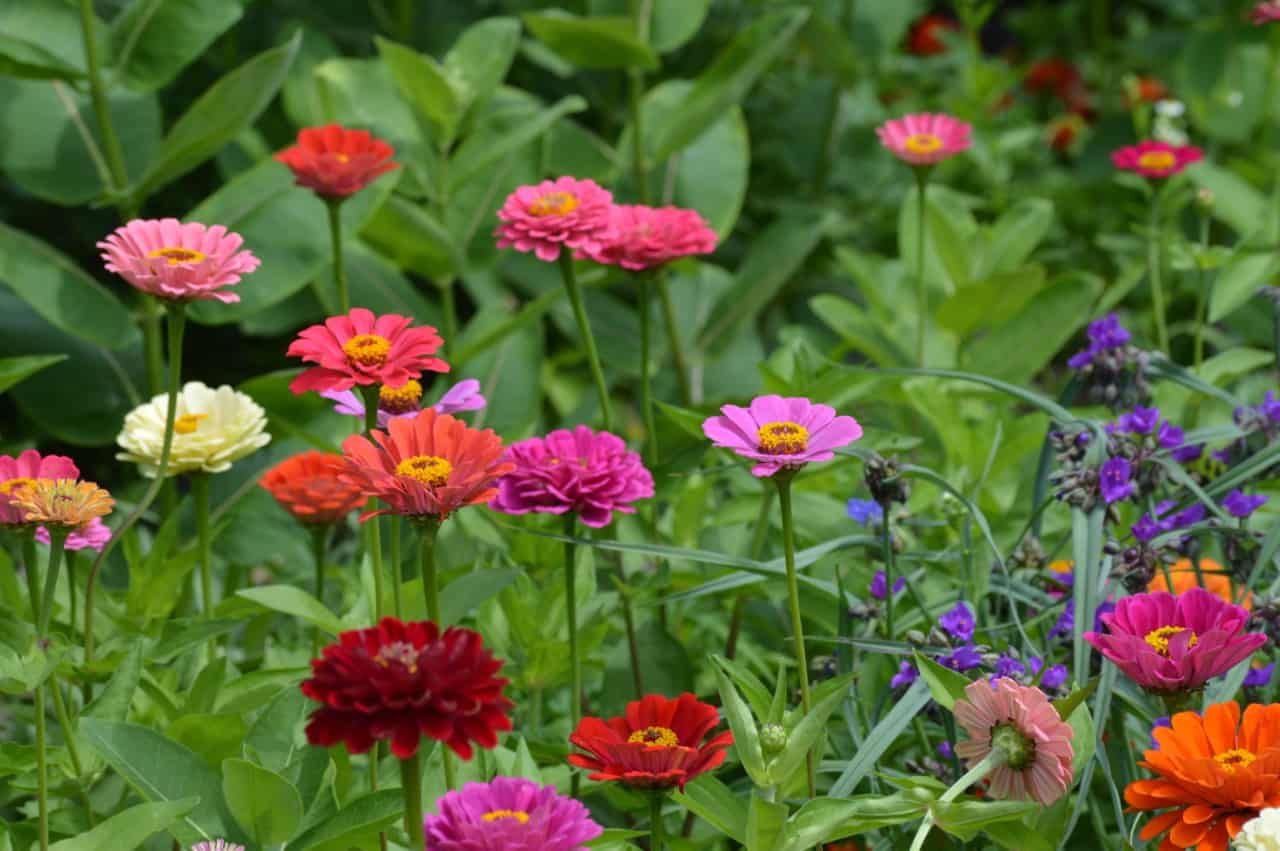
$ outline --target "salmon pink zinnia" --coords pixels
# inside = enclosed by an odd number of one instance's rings
[[[522,186],[509,195],[497,215],[502,223],[496,230],[499,248],[513,247],[520,252],[533,252],[541,261],[556,261],[563,246],[589,254],[598,250],[609,232],[612,195],[593,181],[566,176],[530,186]]]
[[[540,786],[529,779],[498,776],[488,783],[468,783],[459,791],[451,791],[437,801],[438,815],[427,815],[424,820],[424,829],[432,851],[587,851],[586,843],[602,834],[604,830],[593,821],[586,807],[574,799],[559,795],[554,786]]]
[[[302,129],[297,135],[297,144],[276,154],[275,159],[289,167],[295,177],[297,185],[310,189],[323,198],[342,199],[363,189],[381,175],[399,168],[399,164],[391,160],[395,152],[391,146],[364,130],[348,129],[336,124]]]
[[[178,301],[215,299],[224,303],[237,303],[240,296],[222,289],[239,283],[241,276],[254,272],[261,261],[249,251],[241,249],[244,238],[220,225],[210,226],[193,222],[184,224],[173,217],[159,220],[133,219],[97,244],[107,270],[119,275],[136,288],[159,298]]]
[[[1184,145],[1173,145],[1159,141],[1146,140],[1135,146],[1128,146],[1114,151],[1111,156],[1114,165],[1117,169],[1135,172],[1147,178],[1161,179],[1173,176],[1181,172],[1189,165],[1202,159],[1204,154],[1199,147]]]
[[[931,166],[970,148],[972,127],[967,123],[946,114],[920,113],[888,121],[875,129],[883,145],[902,161],[913,166]]]
[[[77,479],[81,473],[75,463],[69,457],[56,455],[43,456],[35,449],[24,450],[17,457],[0,455],[0,525],[21,525],[25,523],[25,513],[13,504],[14,491],[23,486],[33,484],[40,479]]]
[[[311,525],[326,525],[340,522],[352,511],[365,505],[367,498],[360,487],[345,480],[346,465],[342,456],[315,450],[310,450],[288,458],[268,470],[260,480],[261,484],[283,508],[301,523]]]
[[[714,252],[717,241],[716,234],[696,211],[672,207],[654,208],[642,205],[613,205],[610,216],[610,229],[607,236],[596,249],[578,253],[604,265],[612,265],[631,270],[640,270],[653,268],[683,257]]]
[[[435,328],[430,326],[410,327],[412,318],[393,314],[377,316],[365,308],[353,308],[348,314],[329,317],[323,324],[313,325],[300,332],[287,351],[287,355],[318,365],[301,373],[289,386],[294,393],[347,390],[356,385],[365,386],[378,384],[397,388],[420,376],[423,371],[449,372],[449,364],[434,356],[443,342]]]
[[[739,455],[759,462],[751,470],[758,477],[772,476],[780,470],[797,468],[811,462],[832,460],[833,450],[859,439],[864,432],[858,422],[851,416],[837,416],[833,408],[800,397],[786,398],[770,394],[753,399],[748,408],[725,404],[721,409],[723,415],[707,418],[703,424],[704,434],[718,447],[731,449]]]

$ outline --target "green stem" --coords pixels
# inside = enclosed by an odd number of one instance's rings
[[[22,541],[23,565],[27,580],[32,622],[33,626],[39,624],[41,617],[41,590],[43,586],[41,570],[38,559],[38,551],[33,532],[24,531]]]
[[[1168,356],[1170,348],[1165,312],[1165,299],[1161,277],[1161,261],[1160,206],[1161,194],[1157,193],[1151,205],[1149,229],[1148,267],[1152,298],[1152,306],[1157,336],[1158,350]]]
[[[344,199],[340,198],[325,198],[328,215],[335,289],[339,311],[345,315],[351,309],[343,250],[343,239],[341,223],[341,206]],[[325,300],[320,298],[322,306]]]
[[[93,805],[81,780],[84,774],[83,763],[80,758],[73,725],[60,687],[55,680],[52,684],[52,691],[55,713],[63,732],[64,743],[75,777],[76,790],[89,825],[93,826],[96,822],[93,812]]]
[[[665,846],[664,825],[662,813],[663,794],[659,792],[650,792],[650,842],[649,851],[661,851]]]
[[[647,156],[642,107],[645,93],[644,71],[638,67],[628,69],[629,100],[632,136],[632,168],[636,194],[640,204],[646,205],[650,203]],[[636,39],[646,45],[649,40],[650,18],[650,0],[628,0]]]
[[[122,146],[114,129],[105,87],[103,82],[95,32],[96,24],[92,0],[80,0],[79,8],[81,29],[90,95],[100,132],[103,138],[103,145],[113,185],[112,190],[122,193],[128,186],[128,179]],[[124,219],[134,218],[131,201],[122,201],[121,214]]]
[[[451,277],[442,283],[441,288],[444,346],[447,352],[451,345],[456,347],[459,342],[457,338],[459,332],[456,299],[456,284],[454,279]]]
[[[651,381],[651,355],[652,335],[650,311],[651,305],[651,273],[644,271],[638,275],[640,327],[640,365],[641,377],[640,400],[647,438],[648,463],[651,469],[658,465],[660,454],[653,403]]]
[[[421,580],[428,619],[433,622],[443,631],[447,625],[443,623],[440,602],[438,569],[436,550],[441,522],[435,519],[429,519],[421,524]],[[452,752],[441,743],[442,763],[446,787],[449,791],[457,788]]]
[[[37,769],[38,826],[40,851],[48,851],[49,847],[47,735],[45,714],[46,702],[46,686],[42,684],[35,688],[34,705]]]
[[[214,597],[212,573],[212,541],[209,511],[209,475],[202,473],[195,473],[190,479],[198,543],[198,562],[200,575],[201,603],[203,617],[207,620],[213,618]]]
[[[938,801],[944,803],[953,801],[972,785],[982,779],[1003,761],[1005,757],[999,749],[993,749],[988,755],[944,792]],[[929,810],[923,819],[910,847],[910,851],[920,851],[934,823],[933,813]]]
[[[1194,366],[1197,374],[1203,362],[1204,344],[1204,332],[1207,319],[1207,308],[1211,286],[1206,271],[1201,264],[1198,274],[1196,317],[1196,324],[1194,340]],[[1210,218],[1208,214],[1203,214],[1200,223],[1200,246],[1202,254],[1207,250],[1209,239]]]
[[[141,324],[143,333],[144,357],[149,392],[153,395],[159,395],[164,390],[164,375],[163,352],[161,340],[160,315],[151,299],[140,293]]]
[[[314,593],[317,600],[324,604],[325,582],[325,565],[329,527],[324,525],[319,525],[311,529],[314,576]],[[318,626],[313,629],[312,637],[311,654],[313,658],[318,658],[323,634]]]
[[[576,730],[582,717],[582,693],[583,685],[578,637],[578,626],[576,592],[576,564],[577,544],[567,540],[564,544],[564,572],[570,665],[570,713],[572,728]],[[576,517],[572,512],[565,515],[565,535],[570,538],[574,537]]]
[[[375,622],[381,621],[383,615],[384,587],[384,572],[379,517],[371,517],[364,525],[366,551],[370,559],[374,583],[374,610]],[[371,439],[378,425],[378,388],[372,385],[362,388],[365,407],[365,423],[367,436]]]
[[[78,609],[78,600],[76,574],[76,554],[71,551],[64,551],[64,561],[66,568],[69,604],[69,611],[68,624],[73,625],[79,622]]]
[[[786,567],[788,597],[793,637],[793,651],[799,674],[802,711],[807,715],[810,709],[809,671],[804,637],[795,554],[794,525],[791,492],[791,478],[795,474],[786,470],[775,474],[774,479],[777,489],[781,514],[785,563]],[[809,798],[817,797],[812,752],[807,757],[807,777]]]
[[[390,578],[392,587],[393,609],[394,615],[398,618],[403,619],[402,582],[401,523],[401,517],[397,515],[391,515],[390,522]]]
[[[895,562],[896,558],[893,543],[890,517],[891,505],[882,506],[881,540],[883,557],[885,564],[885,588],[886,636],[889,641],[894,640],[894,622],[893,591]]]
[[[405,808],[404,812],[405,828],[409,835],[409,849],[426,849],[424,833],[422,797],[422,774],[419,753],[415,751],[414,755],[400,761],[401,775],[401,783]]]
[[[612,432],[612,418],[607,385],[595,341],[583,301],[581,290],[574,271],[572,253],[562,248],[559,257],[559,263],[566,292],[572,307],[596,389],[601,410],[601,417],[604,430]]]
[[[368,753],[368,772],[371,791],[377,792],[380,786],[378,766],[379,766],[379,755],[381,748],[381,742],[375,741]],[[388,841],[386,831],[381,831],[378,835],[381,851],[388,851]]]
[[[682,404],[686,407],[691,407],[694,403],[690,373],[682,342],[673,302],[670,295],[665,276],[660,275],[657,280],[657,287],[664,317],[670,350],[680,392]]]
[[[42,599],[38,612],[37,627],[37,636],[42,639],[47,637],[62,560],[65,549],[65,542],[70,530],[49,527],[50,540]]]
[[[918,318],[916,353],[918,365],[923,369],[926,365],[926,347],[929,312],[929,300],[928,289],[925,277],[925,252],[927,211],[926,202],[928,179],[928,168],[918,168],[914,170],[917,183],[917,227],[915,277]]]

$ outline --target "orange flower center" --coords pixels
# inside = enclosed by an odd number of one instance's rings
[[[397,664],[405,668],[411,673],[417,673],[417,662],[419,655],[418,649],[408,642],[396,641],[383,646],[378,652],[374,659],[377,664],[384,668],[389,668],[392,663]]]
[[[1215,755],[1214,760],[1228,773],[1233,773],[1237,770],[1246,768],[1256,760],[1256,755],[1245,749],[1233,749]]]
[[[379,408],[393,414],[407,413],[419,408],[423,392],[423,388],[418,381],[411,379],[396,389],[383,385],[379,391]]]
[[[149,252],[147,257],[161,257],[167,259],[167,265],[172,266],[184,264],[195,264],[203,261],[208,257],[203,253],[190,248],[178,247],[163,247]]]
[[[940,149],[943,145],[941,138],[935,134],[929,133],[919,133],[908,136],[903,142],[905,149],[914,154],[930,154]]]
[[[768,423],[760,427],[758,431],[759,448],[763,452],[774,455],[788,455],[802,453],[807,449],[809,434],[806,428],[794,422],[784,421]]]
[[[390,347],[390,342],[387,338],[374,334],[360,334],[352,337],[343,344],[342,349],[344,353],[350,361],[367,367],[380,366],[386,363]]]
[[[1139,156],[1138,162],[1139,166],[1145,169],[1156,171],[1166,171],[1173,168],[1176,163],[1176,157],[1172,152],[1160,150],[1161,151],[1148,151]]]
[[[417,455],[405,459],[396,466],[396,475],[412,478],[426,485],[434,487],[441,487],[447,483],[453,468],[449,461],[439,456]]]
[[[1186,631],[1185,627],[1171,626],[1165,626],[1149,632],[1144,638],[1145,642],[1163,656],[1169,656],[1169,642],[1172,637]],[[1198,644],[1198,637],[1192,632],[1187,644],[1188,650]]]
[[[189,413],[181,416],[175,420],[174,431],[178,434],[190,434],[195,433],[198,429],[200,421],[209,418],[208,414],[199,413],[193,414]]]
[[[345,164],[349,162],[350,158],[347,154],[340,152],[334,152],[330,155],[340,164]]]
[[[1074,562],[1071,560],[1062,559],[1053,561],[1048,566],[1050,571],[1056,574],[1063,575],[1072,574],[1074,569]]]
[[[18,477],[0,483],[0,494],[9,495],[21,488],[35,485],[36,481],[35,479],[23,477]]]
[[[650,748],[670,748],[679,746],[679,737],[674,731],[667,727],[655,726],[651,726],[632,732],[628,739],[628,743],[641,743]]]
[[[531,215],[542,217],[554,215],[565,215],[574,211],[579,205],[579,199],[571,193],[560,191],[555,191],[542,196],[529,206],[528,211]]]
[[[507,819],[513,819],[523,824],[529,822],[529,814],[525,811],[505,809],[498,809],[486,813],[482,815],[482,820],[486,822],[490,822]]]

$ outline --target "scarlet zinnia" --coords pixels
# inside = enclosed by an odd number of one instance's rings
[[[1111,156],[1114,165],[1118,169],[1135,172],[1147,178],[1161,179],[1173,176],[1183,171],[1189,165],[1203,159],[1203,151],[1196,146],[1184,145],[1172,145],[1164,142],[1147,140],[1135,146],[1124,147],[1113,152]]]
[[[597,717],[584,717],[570,738],[570,742],[587,753],[570,753],[569,762],[575,766],[591,770],[590,780],[617,781],[629,786],[658,789],[684,786],[688,781],[719,766],[733,742],[732,733],[724,732],[707,741],[703,741],[720,721],[715,707],[699,702],[693,694],[683,693],[676,700],[653,694],[627,704],[625,715],[605,720]]]
[[[303,372],[289,386],[294,393],[347,390],[356,385],[365,386],[378,384],[399,387],[420,376],[423,371],[449,372],[449,365],[434,355],[443,342],[432,326],[410,327],[412,318],[393,314],[377,316],[365,308],[353,308],[348,314],[330,317],[324,323],[305,328],[288,348],[287,354],[318,365]]]
[[[0,456],[0,525],[21,525],[26,522],[24,512],[13,505],[14,491],[22,486],[32,484],[39,479],[78,479],[80,470],[69,457],[56,455],[42,456],[36,449],[22,451],[16,458],[8,455]]]
[[[347,479],[386,503],[388,509],[375,513],[392,513],[414,517],[432,517],[442,520],[460,507],[487,502],[497,494],[496,481],[515,466],[502,460],[501,439],[490,429],[476,430],[457,419],[428,408],[412,419],[391,419],[385,431],[373,430],[373,442],[360,435],[351,435],[342,445],[348,464]]]
[[[22,513],[25,522],[63,530],[75,530],[86,526],[94,520],[111,512],[114,502],[109,493],[92,482],[81,481],[74,479],[39,479],[15,488],[11,494],[12,506]]]
[[[132,220],[98,243],[107,271],[118,274],[134,287],[159,298],[179,301],[215,299],[225,303],[239,302],[239,295],[223,290],[240,282],[241,276],[253,272],[261,261],[249,251],[241,249],[244,238],[220,225],[210,226],[193,222],[184,224],[173,217],[159,220]]]
[[[390,159],[395,154],[392,147],[364,130],[348,129],[336,124],[305,129],[299,132],[296,145],[276,154],[275,159],[285,164],[294,173],[297,185],[309,188],[324,198],[341,199],[360,191],[381,175],[401,167]]]
[[[1250,704],[1243,713],[1235,702],[1211,705],[1204,713],[1182,712],[1173,716],[1170,727],[1158,727],[1152,731],[1158,747],[1146,751],[1141,766],[1159,777],[1134,781],[1125,789],[1125,800],[1135,811],[1166,811],[1152,818],[1139,834],[1146,841],[1165,834],[1159,851],[1193,848],[1203,851],[1226,851],[1229,841],[1265,808],[1280,806],[1280,704]]]
[[[598,263],[634,270],[653,268],[683,257],[711,253],[716,249],[717,236],[696,211],[672,207],[654,208],[641,205],[613,205],[610,215],[610,231],[596,249],[581,253]]]
[[[351,753],[367,752],[376,740],[390,740],[392,754],[403,760],[415,755],[423,735],[444,743],[465,760],[472,758],[473,743],[484,748],[496,747],[498,732],[512,729],[508,713],[513,704],[501,693],[508,680],[495,676],[505,663],[493,657],[476,631],[454,627],[442,631],[431,621],[404,623],[388,616],[376,627],[340,633],[337,643],[323,648],[322,658],[312,661],[312,676],[300,686],[305,695],[323,705],[312,713],[305,732],[310,743],[325,747],[343,743]]]
[[[339,522],[352,511],[363,506],[368,498],[359,487],[340,477],[347,467],[341,455],[312,450],[288,458],[273,467],[264,474],[260,483],[283,508],[304,524],[326,525]]]
[[[512,247],[521,252],[532,252],[542,261],[554,261],[559,257],[562,246],[588,253],[597,251],[609,231],[612,195],[593,181],[564,176],[554,181],[544,181],[536,185],[519,187],[506,200],[497,214],[502,223],[496,231],[499,248]]]

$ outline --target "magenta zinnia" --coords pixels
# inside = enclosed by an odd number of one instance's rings
[[[544,261],[555,261],[560,255],[562,246],[590,253],[598,250],[609,232],[612,195],[593,181],[566,177],[516,189],[506,200],[497,214],[502,223],[496,231],[499,248],[512,247],[521,252],[531,252]]]
[[[1250,16],[1251,22],[1256,25],[1262,25],[1273,22],[1280,21],[1280,0],[1267,0],[1257,4],[1252,10]]]
[[[797,468],[807,463],[831,460],[835,450],[862,437],[862,428],[852,416],[837,416],[833,408],[799,397],[787,398],[769,395],[754,398],[748,408],[725,404],[721,409],[723,415],[710,417],[703,424],[703,432],[716,446],[731,449],[739,455],[759,462],[751,469],[754,475],[762,477],[772,476],[780,470]]]
[[[912,166],[931,166],[970,148],[972,127],[967,123],[946,114],[923,113],[910,115],[886,122],[875,130],[882,144],[900,160]]]
[[[527,779],[511,777],[497,777],[488,783],[468,783],[459,791],[451,791],[437,801],[438,814],[425,816],[424,825],[429,847],[435,851],[585,851],[586,843],[602,834],[604,830],[593,821],[587,808],[576,800],[559,795],[553,786],[541,786]]]
[[[1201,588],[1194,588],[1176,596],[1165,592],[1139,594],[1120,600],[1113,612],[1100,616],[1107,633],[1087,632],[1084,637],[1136,683],[1149,691],[1161,694],[1175,694],[1198,689],[1208,680],[1224,673],[1245,659],[1266,642],[1265,634],[1243,632],[1249,620],[1248,612]]]
[[[300,332],[287,351],[287,355],[316,365],[300,374],[289,386],[293,392],[348,390],[354,386],[383,385],[397,388],[418,377],[425,371],[448,372],[449,364],[434,356],[443,341],[432,326],[411,327],[411,317],[392,314],[378,316],[364,308],[354,308],[348,314],[330,317],[322,324],[311,326]]]
[[[1111,156],[1114,166],[1122,170],[1135,172],[1147,178],[1160,179],[1170,177],[1181,172],[1189,165],[1202,159],[1204,154],[1199,147],[1184,145],[1172,145],[1164,142],[1147,140],[1133,146],[1124,147],[1113,152]]]
[[[716,249],[717,236],[696,211],[673,207],[654,208],[641,205],[614,205],[611,211],[609,232],[597,249],[579,253],[599,263],[634,270],[654,268],[683,257],[711,253]]]
[[[251,252],[241,249],[244,238],[220,225],[210,226],[193,222],[184,224],[173,217],[159,220],[133,219],[98,244],[107,270],[119,275],[136,288],[162,299],[187,301],[215,299],[225,303],[239,302],[239,296],[223,289],[239,283],[241,276],[255,271],[261,263]]]

